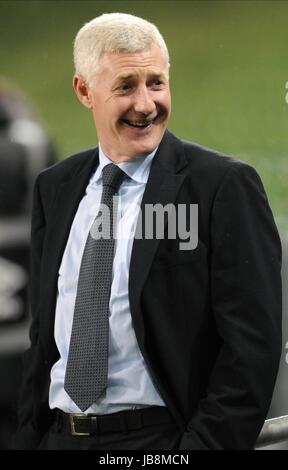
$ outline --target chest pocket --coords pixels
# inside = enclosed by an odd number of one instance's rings
[[[193,250],[181,250],[169,252],[169,251],[157,254],[153,262],[151,269],[155,270],[171,268],[177,266],[189,263],[198,263],[201,259],[204,263],[206,259],[206,249],[203,244],[199,245]]]

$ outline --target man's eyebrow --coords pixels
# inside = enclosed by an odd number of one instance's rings
[[[136,75],[131,73],[127,74],[123,73],[124,74],[119,75],[115,78],[114,82],[119,82],[124,80],[128,80],[134,78],[135,76]]]
[[[113,82],[114,84],[120,82],[133,79],[138,76],[137,75],[137,74],[130,73],[124,74],[126,73],[123,73],[117,76],[116,76]],[[155,72],[157,71],[149,73],[147,78],[149,79],[154,78],[158,78],[165,79],[166,76],[165,73],[161,72]]]

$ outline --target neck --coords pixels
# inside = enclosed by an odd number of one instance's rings
[[[150,154],[148,153],[141,154],[135,155],[131,155],[123,154],[111,151],[112,150],[107,149],[99,142],[102,151],[106,157],[114,163],[117,164],[124,162],[129,162],[142,157],[146,157]]]

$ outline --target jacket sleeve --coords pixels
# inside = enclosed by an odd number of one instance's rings
[[[45,229],[45,220],[41,201],[39,185],[40,176],[39,174],[34,187],[31,232],[29,293],[32,321],[30,331],[30,348],[23,354],[23,374],[18,407],[18,428],[13,438],[12,445],[12,449],[32,449],[36,447],[39,439],[33,421],[33,399],[34,395],[33,384],[34,364],[38,339],[39,323],[39,307],[40,285],[40,271],[41,259]]]
[[[210,270],[212,310],[222,345],[211,374],[208,389],[191,419],[180,443],[180,449],[194,450],[209,449],[249,449],[253,447],[268,413],[278,369],[281,352],[281,313],[282,309],[281,286],[281,244],[261,180],[254,169],[240,162],[236,162],[226,174],[217,192],[213,206],[211,222],[211,241],[212,245]]]

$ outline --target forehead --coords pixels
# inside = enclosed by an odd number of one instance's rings
[[[149,50],[132,53],[123,52],[113,53],[104,53],[100,60],[100,64],[99,75],[112,80],[127,76],[143,74],[147,75],[154,74],[168,74],[168,65],[163,53],[163,52],[158,45],[153,45]]]

